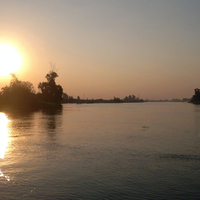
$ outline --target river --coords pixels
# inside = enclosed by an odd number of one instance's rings
[[[200,199],[200,106],[186,103],[134,103],[112,104],[64,104],[62,111],[40,111],[32,113],[0,113],[0,199],[4,200],[29,199],[81,199],[85,200],[94,199],[110,200],[129,199]]]

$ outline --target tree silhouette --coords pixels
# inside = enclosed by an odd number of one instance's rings
[[[15,75],[16,74],[11,74],[12,78],[9,85],[1,88],[0,96],[1,98],[1,105],[5,105],[3,106],[6,107],[21,109],[25,109],[29,110],[34,109],[37,105],[35,93],[35,91],[32,83],[24,81],[20,81]]]
[[[46,74],[45,78],[47,79],[47,82],[41,82],[38,84],[38,88],[40,89],[42,93],[41,96],[41,100],[49,102],[53,102],[57,103],[61,101],[62,99],[63,89],[60,85],[56,85],[55,79],[58,77],[58,74],[52,70],[47,74]]]
[[[200,89],[196,88],[195,90],[194,88],[195,93],[191,99],[190,103],[191,102],[192,103],[196,103],[200,104]]]

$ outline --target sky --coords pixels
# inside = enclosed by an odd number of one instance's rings
[[[39,82],[45,81],[45,76],[51,69],[51,64],[55,65],[55,69],[59,76],[55,81],[62,86],[64,92],[76,99],[78,95],[82,98],[95,98],[111,99],[115,97],[123,98],[131,94],[144,99],[154,99],[191,98],[195,88],[200,88],[200,0],[33,0],[0,0],[0,42],[11,44],[18,50],[21,55],[23,60],[23,64],[21,68],[16,74],[19,79],[25,81],[30,81],[38,92],[37,86]],[[11,77],[0,77],[0,88],[9,83]]]

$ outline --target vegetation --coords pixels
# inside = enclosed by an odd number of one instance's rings
[[[131,95],[127,96],[123,99],[126,101],[132,101],[136,100],[136,99],[135,95]]]
[[[62,86],[56,84],[55,80],[59,75],[54,71],[52,70],[47,73],[45,77],[48,80],[45,82],[41,82],[37,85],[40,92],[36,94],[32,83],[18,80],[18,78],[12,73],[12,78],[9,85],[1,88],[0,95],[0,110],[15,110],[32,111],[40,109],[58,109],[62,108],[61,102],[64,103],[114,103],[135,102],[143,102],[143,100],[135,97],[134,95],[127,96],[123,99],[118,98],[114,97],[115,98],[108,100],[100,99],[82,100],[79,95],[75,100],[72,96],[68,96],[65,92],[63,95],[63,90]]]
[[[62,99],[63,92],[63,88],[59,85],[56,85],[55,79],[58,77],[57,73],[53,71],[50,71],[45,77],[47,80],[47,82],[43,82],[38,84],[38,87],[41,91],[42,92],[39,96],[40,100],[47,102],[52,102],[57,103],[61,101]]]
[[[18,79],[13,73],[12,75],[12,79],[10,82],[9,86],[2,87],[1,89],[0,96],[0,108],[3,109],[13,109],[13,108],[30,110],[34,110],[38,108],[38,105],[36,97],[34,88],[32,83],[18,80]]]
[[[58,77],[57,73],[53,71],[51,71],[44,77],[47,78],[47,82],[45,82],[39,83],[38,87],[41,91],[41,93],[36,94],[32,83],[18,80],[18,78],[13,74],[12,73],[12,78],[9,85],[1,88],[0,97],[0,110],[22,110],[31,111],[41,109],[57,109],[62,107],[61,103],[60,102],[62,98],[63,90],[61,86],[60,85],[56,85],[55,80],[56,77]]]
[[[123,99],[118,98],[114,97],[114,98],[109,100],[99,99],[81,99],[78,95],[77,99],[74,99],[73,96],[70,96],[65,93],[63,93],[63,100],[60,102],[65,103],[75,103],[79,104],[84,103],[129,103],[144,102],[143,99],[136,98],[134,95],[129,95],[127,98],[127,96]]]
[[[195,93],[192,98],[191,97],[190,103],[199,104],[200,104],[200,89],[196,88],[195,90],[194,88]]]

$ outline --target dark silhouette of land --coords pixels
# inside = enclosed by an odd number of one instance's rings
[[[1,88],[0,97],[0,110],[3,111],[10,110],[10,111],[14,110],[33,111],[40,109],[58,109],[62,108],[60,101],[62,98],[63,90],[61,86],[60,85],[56,85],[55,80],[56,77],[58,77],[57,73],[53,71],[51,71],[44,77],[48,80],[45,82],[39,83],[38,87],[41,91],[42,92],[36,94],[32,83],[18,80],[18,78],[13,74],[11,74],[12,78],[9,85]]]
[[[49,110],[58,109],[62,109],[62,103],[75,103],[79,104],[86,103],[131,103],[152,102],[188,102],[196,104],[200,104],[200,89],[196,88],[195,93],[191,99],[185,98],[181,100],[180,99],[166,100],[144,100],[139,98],[134,95],[127,96],[123,99],[116,97],[112,99],[108,100],[102,99],[81,99],[79,95],[76,99],[72,96],[68,96],[65,92],[64,94],[62,86],[56,84],[55,80],[59,75],[54,71],[52,70],[47,73],[45,77],[48,80],[45,82],[41,82],[37,85],[40,92],[36,94],[32,83],[24,81],[19,81],[15,74],[11,74],[12,78],[9,85],[1,88],[0,97],[0,111],[4,111],[8,110],[10,111],[14,110],[33,111],[41,109],[51,109]]]
[[[118,98],[114,97],[114,98],[109,100],[99,99],[81,99],[79,96],[75,99],[69,96],[65,92],[63,95],[63,90],[62,86],[56,84],[55,80],[59,75],[54,71],[52,70],[44,77],[48,80],[45,82],[41,82],[38,84],[38,88],[40,91],[37,95],[34,89],[33,84],[27,81],[22,81],[17,78],[15,74],[11,74],[12,78],[9,85],[1,88],[0,97],[0,111],[10,111],[14,110],[25,111],[35,111],[41,109],[62,109],[62,103],[75,103],[79,104],[84,103],[124,103],[129,102],[134,103],[139,102],[143,102],[143,99],[136,98],[135,95],[131,95],[127,96],[123,99]]]
[[[190,98],[186,98],[180,99],[175,98],[168,100],[169,99],[165,99],[163,100],[164,99],[156,100],[148,100],[150,99],[143,100],[146,102],[190,102],[191,99]]]
[[[47,82],[40,82],[38,85],[38,87],[41,91],[42,92],[38,94],[39,99],[46,102],[50,102],[57,103],[61,101],[62,99],[63,92],[63,88],[59,85],[56,85],[55,79],[59,76],[58,75],[56,72],[52,71],[50,71],[45,77],[47,80]]]
[[[200,104],[200,89],[196,88],[195,90],[194,88],[195,93],[192,98],[191,97],[190,103],[196,104]]]
[[[101,99],[82,99],[78,96],[75,100],[72,96],[69,96],[65,93],[63,93],[63,101],[62,99],[61,103],[75,103],[79,104],[86,103],[135,103],[144,102],[144,100],[142,99],[136,98],[135,95],[131,95],[127,96],[123,99],[118,98],[114,97],[114,98],[109,100]]]

